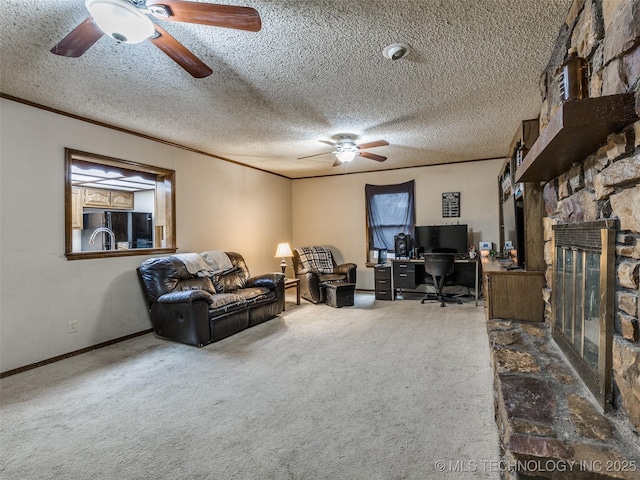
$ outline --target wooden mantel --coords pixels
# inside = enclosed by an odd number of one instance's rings
[[[637,120],[638,116],[635,110],[635,95],[630,93],[570,101],[562,104],[524,159],[516,174],[516,182],[533,182],[548,181],[569,170],[573,163],[583,160],[605,143],[608,135],[616,132]]]

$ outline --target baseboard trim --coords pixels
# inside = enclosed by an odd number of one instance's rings
[[[39,367],[53,363],[62,360],[94,350],[108,346],[130,339],[153,332],[153,329],[149,329],[131,334],[104,342],[54,357],[21,367],[0,373],[0,379]]]

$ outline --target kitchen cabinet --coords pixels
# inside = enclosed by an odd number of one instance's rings
[[[82,208],[83,194],[83,189],[78,187],[72,187],[71,200],[71,217],[72,229],[83,229],[83,212]]]
[[[101,208],[112,208],[130,210],[134,208],[134,198],[132,192],[93,188],[85,188],[84,191],[83,206]]]
[[[110,208],[110,190],[93,188],[85,188],[84,191],[83,206],[94,207],[99,207]]]
[[[134,200],[132,192],[120,191],[111,191],[110,208],[115,208],[131,210],[134,208]]]

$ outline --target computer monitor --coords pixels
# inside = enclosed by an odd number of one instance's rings
[[[422,249],[423,253],[433,253],[435,249],[441,251],[449,250],[452,253],[464,254],[468,253],[468,246],[469,248],[467,225],[449,225],[415,226],[415,246]]]

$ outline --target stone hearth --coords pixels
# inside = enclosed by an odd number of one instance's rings
[[[640,479],[640,440],[627,418],[618,413],[604,414],[595,399],[565,359],[562,353],[552,340],[547,324],[497,320],[489,320],[488,331],[492,352],[496,406],[496,418],[503,447],[501,470],[506,480],[547,479],[590,479]]]

